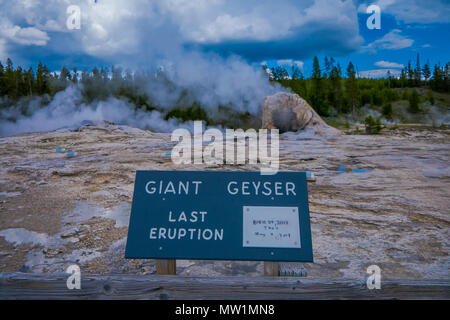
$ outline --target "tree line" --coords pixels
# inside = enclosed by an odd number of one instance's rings
[[[450,87],[449,68],[450,62],[441,67],[440,63],[435,65],[432,73],[429,61],[421,68],[419,55],[414,69],[411,65],[411,61],[402,69],[399,77],[394,77],[388,70],[387,78],[375,79],[359,78],[354,65],[351,61],[345,70],[347,75],[344,78],[342,67],[332,58],[325,57],[322,68],[316,55],[313,60],[312,75],[306,79],[297,65],[292,65],[290,70],[284,67],[279,66],[267,70],[267,66],[262,67],[269,75],[271,81],[280,83],[302,97],[322,116],[331,117],[340,114],[354,113],[361,107],[368,104],[372,106],[381,106],[385,115],[389,116],[392,112],[392,102],[399,100],[408,100],[410,104],[409,110],[414,113],[419,112],[419,96],[416,88],[424,87],[430,89],[427,99],[434,105],[434,98],[431,90],[447,93]],[[405,90],[395,90],[401,87]],[[408,87],[413,89],[408,91]]]
[[[35,72],[32,67],[25,70],[21,67],[14,68],[13,63],[11,59],[7,59],[5,67],[0,61],[0,97],[3,97],[3,106],[13,103],[24,97],[48,96],[52,97],[58,92],[62,91],[72,84],[82,83],[81,88],[83,103],[88,103],[98,100],[104,100],[112,96],[119,98],[125,98],[137,106],[152,108],[149,104],[149,98],[145,92],[145,84],[149,79],[154,78],[154,74],[146,73],[142,72],[133,74],[129,71],[124,71],[120,68],[100,68],[94,67],[90,72],[86,69],[80,72],[74,67],[71,72],[67,67],[63,66],[59,73],[50,72],[47,66],[39,62]]]
[[[417,87],[430,88],[427,99],[434,105],[433,91],[449,93],[449,63],[444,65],[436,64],[432,71],[428,61],[422,68],[418,55],[414,69],[409,61],[398,78],[388,74],[388,78],[378,79],[359,78],[354,65],[350,61],[345,71],[345,77],[341,66],[333,58],[325,57],[322,67],[316,55],[313,60],[312,75],[306,79],[296,64],[289,70],[280,66],[270,69],[263,67],[271,82],[277,82],[303,97],[321,116],[332,117],[342,114],[351,114],[357,112],[364,105],[380,106],[384,115],[388,118],[392,113],[392,102],[399,100],[409,100],[409,111],[416,113],[420,111]],[[28,97],[45,96],[51,97],[71,84],[81,83],[82,102],[87,103],[98,100],[104,100],[111,96],[128,100],[138,108],[143,108],[148,111],[160,108],[152,102],[147,90],[150,84],[156,81],[168,88],[176,86],[160,71],[156,73],[143,71],[134,73],[113,67],[110,70],[106,68],[79,71],[75,68],[70,71],[64,65],[58,75],[39,62],[34,72],[33,68],[24,69],[19,66],[15,69],[11,59],[7,59],[5,67],[0,61],[0,108],[8,107],[20,99]],[[209,121],[207,113],[189,92],[185,90],[180,95],[173,107],[167,114],[168,118],[173,117],[185,120],[199,119]],[[221,106],[218,110],[232,117],[229,106]],[[245,120],[249,115],[245,113],[234,115]]]

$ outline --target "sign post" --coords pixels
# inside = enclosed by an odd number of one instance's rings
[[[278,262],[313,262],[306,174],[305,172],[280,172],[275,175],[261,175],[257,172],[179,171],[137,171],[125,256],[129,258],[143,258],[162,259],[157,264],[157,274],[175,274],[176,264],[175,259],[216,260],[242,260],[265,261],[264,274],[272,276],[279,275]]]
[[[176,260],[172,259],[168,259],[170,260],[158,260],[156,264],[156,270],[157,274],[164,275],[176,275]]]

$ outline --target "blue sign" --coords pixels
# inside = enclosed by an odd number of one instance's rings
[[[272,261],[312,262],[313,260],[306,176],[306,172],[279,172],[274,175],[262,175],[258,172],[178,171],[137,171],[125,254],[126,258],[241,260]]]

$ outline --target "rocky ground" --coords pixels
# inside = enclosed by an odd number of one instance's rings
[[[389,278],[449,279],[450,183],[450,158],[449,129],[409,128],[383,131],[381,135],[343,135],[337,139],[325,140],[312,135],[288,133],[283,135],[280,144],[280,171],[299,170],[313,172],[318,181],[309,184],[309,191],[313,244],[315,263],[304,264],[309,276],[365,279],[367,266],[377,264],[382,270],[382,276]],[[82,273],[127,273],[150,274],[155,273],[155,262],[151,260],[125,260],[124,255],[135,170],[259,170],[255,165],[233,166],[174,165],[167,153],[173,145],[168,134],[154,133],[124,126],[99,125],[68,129],[45,133],[32,133],[0,138],[0,272],[62,272],[72,263],[80,264]],[[177,273],[183,275],[263,275],[263,264],[259,262],[204,261],[177,261]]]

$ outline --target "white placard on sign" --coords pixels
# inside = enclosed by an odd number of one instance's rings
[[[243,247],[262,247],[285,248],[301,248],[299,222],[298,207],[252,206],[243,206]]]

